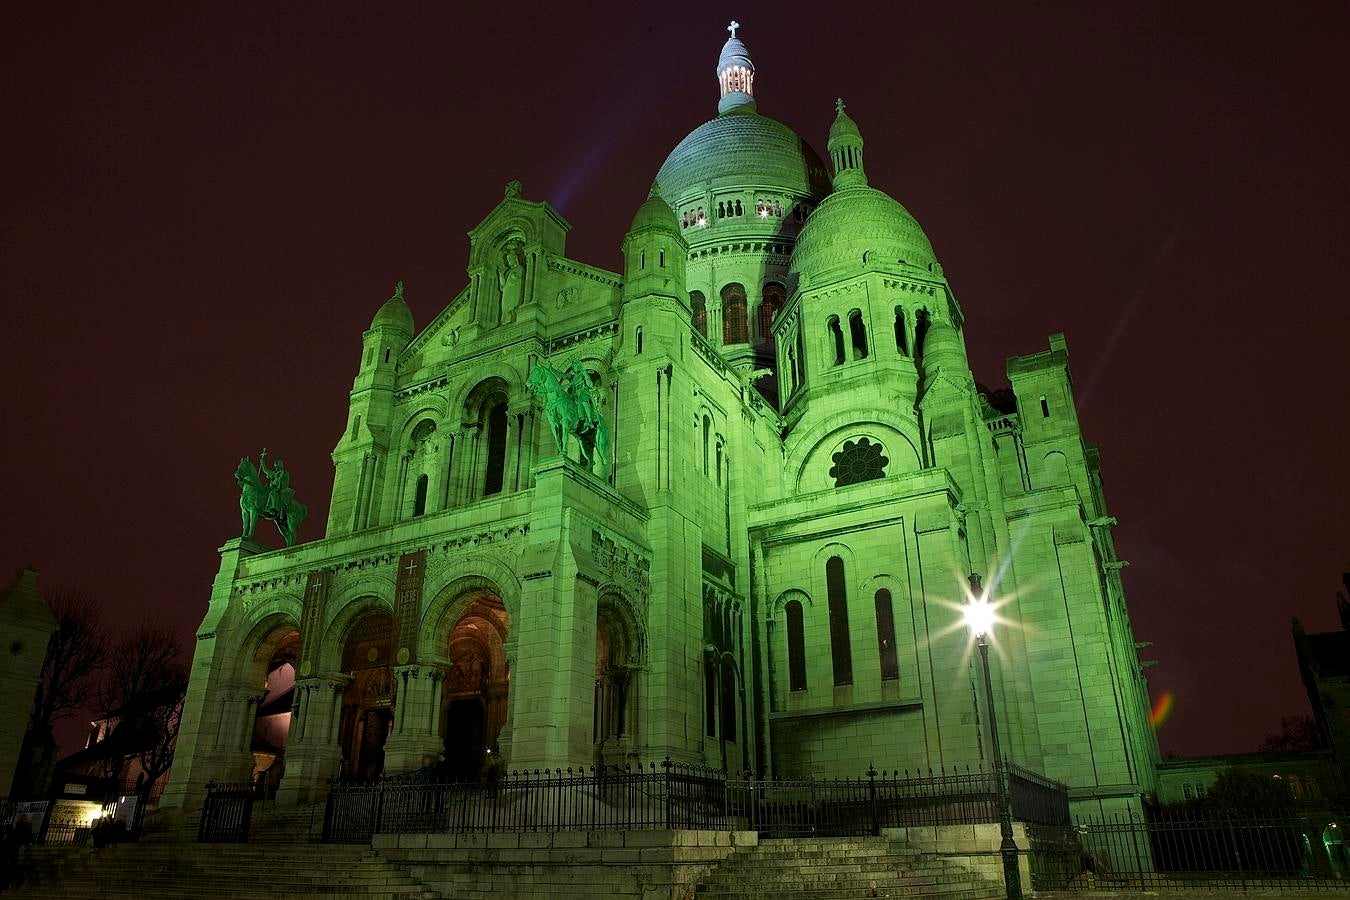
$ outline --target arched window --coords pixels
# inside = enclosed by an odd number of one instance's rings
[[[776,217],[781,218],[783,214],[780,200],[775,200],[773,204],[774,206],[774,212]]]
[[[850,333],[854,360],[866,358],[868,353],[866,331],[861,311],[854,309],[849,315]]]
[[[778,311],[782,309],[786,299],[786,291],[783,285],[775,282],[769,282],[764,285],[759,310],[759,336],[762,341],[767,342],[772,340],[772,322]]]
[[[735,202],[735,216],[743,216],[743,210],[741,202],[738,198]]]
[[[424,515],[426,511],[426,507],[429,479],[428,474],[422,474],[417,478],[413,509],[413,517]]]
[[[709,416],[704,415],[702,419],[702,465],[705,476],[709,475],[710,469],[709,465],[710,453],[711,422]]]
[[[805,341],[804,334],[799,322],[797,327],[795,339],[797,351],[795,360],[796,364],[796,368],[794,376],[794,390],[804,384],[805,376]]]
[[[643,331],[642,326],[637,326],[635,330],[636,348],[636,354],[640,355],[643,351]]]
[[[885,468],[889,461],[881,444],[872,442],[866,437],[861,437],[856,441],[846,440],[840,450],[832,455],[831,459],[833,464],[828,474],[835,479],[835,488],[885,477]]]
[[[694,291],[689,294],[692,312],[692,325],[702,336],[707,337],[707,316],[706,299],[702,292]]]
[[[903,356],[908,356],[908,350],[906,332],[906,328],[904,312],[902,307],[896,305],[895,310],[895,316],[894,327],[896,347],[898,353]]]
[[[732,283],[723,288],[721,294],[723,309],[723,343],[728,345],[745,343],[749,341],[745,289],[738,283]]]
[[[851,685],[853,681],[844,568],[842,559],[836,555],[828,560],[826,566],[826,575],[833,675],[833,682],[836,686]]]
[[[736,719],[737,699],[736,672],[734,664],[729,658],[723,657],[721,676],[720,720],[722,740],[735,742],[737,736]]]
[[[725,217],[726,213],[724,202],[718,201],[718,218],[720,219]]]
[[[722,484],[723,458],[723,444],[718,440],[716,447],[716,481],[719,486]]]
[[[895,633],[891,592],[884,588],[877,591],[875,595],[875,607],[882,681],[898,680],[898,660],[895,642]]]
[[[665,253],[663,248],[658,251],[659,255],[659,266],[663,268],[665,267]]]
[[[845,360],[844,339],[838,316],[831,316],[828,321],[828,325],[832,338],[834,349],[834,360],[833,364],[837,366],[843,364]]]
[[[640,252],[640,269],[645,269],[645,250]]]
[[[487,411],[486,458],[484,489],[484,496],[500,493],[503,489],[508,421],[506,400],[500,397]]]
[[[787,649],[789,676],[789,691],[805,691],[807,687],[803,621],[803,608],[800,601],[792,600],[785,605]]]

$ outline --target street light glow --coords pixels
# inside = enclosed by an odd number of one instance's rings
[[[975,637],[984,637],[990,634],[997,619],[996,609],[988,600],[986,596],[981,596],[977,598],[973,597],[962,607],[962,614],[967,627]]]

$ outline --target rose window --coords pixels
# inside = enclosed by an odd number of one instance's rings
[[[884,470],[889,460],[883,453],[883,445],[870,441],[866,436],[854,441],[846,441],[840,451],[832,455],[833,465],[829,471],[829,476],[835,479],[835,486],[839,487],[884,477]]]

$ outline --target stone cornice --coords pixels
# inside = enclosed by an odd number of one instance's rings
[[[623,284],[622,278],[616,274],[562,257],[551,255],[545,257],[548,270],[562,272],[593,281],[610,287],[621,288]]]
[[[619,323],[615,320],[602,323],[548,341],[546,348],[547,353],[551,355],[572,346],[609,336],[617,333]]]
[[[470,290],[467,284],[460,292],[428,325],[408,346],[400,356],[400,360],[410,357],[421,351],[424,345],[430,340],[430,336],[438,330],[453,314],[456,309],[469,298]]]

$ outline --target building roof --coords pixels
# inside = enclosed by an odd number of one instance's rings
[[[1306,635],[1307,645],[1320,676],[1350,676],[1350,633],[1342,631]]]
[[[827,195],[830,189],[825,165],[810,145],[786,125],[742,106],[704,123],[687,135],[670,153],[656,176],[661,195],[675,209],[703,195],[703,191],[723,186],[758,189],[818,199]]]
[[[867,186],[858,186],[835,190],[813,213],[799,235],[792,257],[791,268],[801,276],[803,288],[825,274],[837,271],[843,274],[864,269],[864,255],[871,264],[893,265],[900,263],[927,269],[937,260],[929,239],[912,215],[899,203],[883,192]]]

